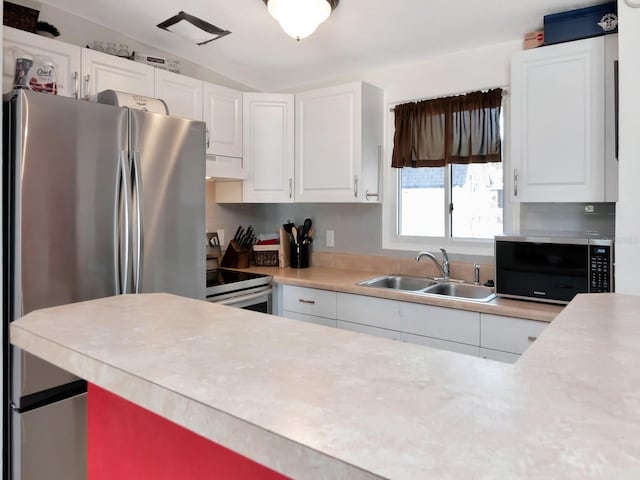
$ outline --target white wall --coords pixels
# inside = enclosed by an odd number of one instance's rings
[[[37,2],[24,0],[13,0],[16,4],[29,4],[40,11],[39,20],[47,22],[57,27],[61,34],[58,40],[82,47],[92,44],[94,40],[101,40],[106,47],[106,42],[114,42],[117,48],[119,44],[126,44],[131,52],[135,52],[161,56],[170,59],[176,59],[176,56],[142,43],[125,34],[114,31],[75,15],[47,4],[41,4]],[[192,62],[180,58],[180,72],[185,75],[202,80],[246,91],[252,90],[251,88],[230,78],[202,67]]]
[[[616,211],[616,292],[625,293],[640,295],[640,134],[640,8],[631,9],[622,1],[618,1],[619,25],[619,83],[620,87],[619,136],[619,199]]]

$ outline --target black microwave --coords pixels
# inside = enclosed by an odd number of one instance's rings
[[[613,292],[613,241],[609,239],[593,238],[567,238],[516,236],[495,236],[495,256],[496,294],[501,297],[521,299],[563,304],[567,304],[579,293]]]

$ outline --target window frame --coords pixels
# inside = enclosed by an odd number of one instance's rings
[[[399,196],[400,192],[400,173],[402,169],[391,168],[391,163],[395,125],[393,107],[403,102],[394,102],[387,105],[385,118],[386,146],[382,171],[382,182],[384,194],[382,198],[382,248],[386,250],[409,251],[418,251],[422,250],[437,251],[443,247],[450,253],[473,255],[494,256],[494,239],[407,236],[399,234],[400,208]],[[504,135],[502,144],[503,148],[503,229],[505,233],[519,230],[520,203],[514,202],[511,190],[511,176],[507,173],[511,171],[509,136],[510,126],[510,99],[508,92],[503,101]],[[451,188],[447,186],[446,191],[445,207],[447,211],[451,200]],[[448,212],[445,212],[445,232],[450,232],[449,217]],[[445,182],[450,182],[448,167],[445,173]]]

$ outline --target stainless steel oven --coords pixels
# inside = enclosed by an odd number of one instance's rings
[[[206,297],[208,301],[264,313],[272,313],[272,301],[273,295],[272,276],[221,268],[207,271],[207,280]]]

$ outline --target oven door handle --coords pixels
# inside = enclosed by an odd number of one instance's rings
[[[216,303],[220,305],[226,305],[231,306],[237,303],[242,303],[270,295],[272,293],[270,289],[247,295],[239,295],[234,297],[219,301],[215,301],[211,303]]]

